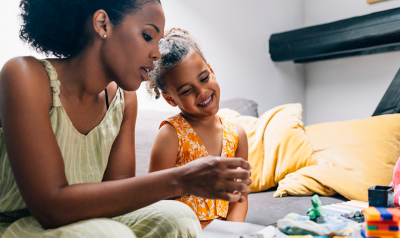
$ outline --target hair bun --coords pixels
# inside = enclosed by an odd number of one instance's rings
[[[200,52],[201,50],[197,42],[188,31],[183,29],[174,27],[166,31],[164,34],[163,40],[166,40],[169,44],[173,44],[174,42],[174,38],[180,38],[186,40],[195,45]],[[163,48],[162,45],[164,44],[160,44],[161,48]]]
[[[164,35],[164,38],[175,37],[180,37],[187,38],[191,37],[189,32],[180,28],[172,28],[168,30],[167,30]]]

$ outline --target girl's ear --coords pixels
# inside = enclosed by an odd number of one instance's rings
[[[213,74],[215,74],[210,64],[208,62],[207,64],[210,70]]]
[[[162,94],[162,95],[166,102],[171,105],[171,106],[176,107],[177,105],[172,97],[167,94],[163,93]]]
[[[103,39],[105,39],[110,36],[112,27],[110,20],[107,13],[103,10],[97,10],[93,15],[93,19],[92,19],[95,32]]]

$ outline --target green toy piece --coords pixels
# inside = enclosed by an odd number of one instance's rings
[[[318,219],[318,218],[323,216],[325,212],[322,207],[321,208],[322,203],[319,198],[318,194],[316,194],[312,197],[311,202],[313,207],[309,209],[308,208],[307,214],[310,218],[310,220],[318,221],[322,221],[323,222],[324,219]],[[317,222],[320,223],[322,223],[321,222]]]

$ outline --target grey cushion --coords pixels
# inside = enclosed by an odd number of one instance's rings
[[[262,225],[268,225],[276,223],[278,219],[282,219],[288,214],[292,212],[297,213],[302,215],[306,215],[307,210],[311,207],[311,196],[290,196],[279,198],[274,198],[273,194],[276,190],[274,188],[269,190],[257,193],[253,193],[249,195],[248,200],[249,200],[248,211],[245,221],[251,223]],[[328,197],[320,196],[320,199],[323,205],[327,205],[348,201],[347,199],[340,195],[334,195],[336,196]]]
[[[228,108],[234,110],[238,112],[242,115],[257,117],[258,117],[258,104],[255,102],[251,100],[239,98],[234,98],[234,99],[222,101],[220,103],[220,108]]]

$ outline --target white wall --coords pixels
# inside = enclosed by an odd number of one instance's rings
[[[10,0],[4,1],[0,1],[0,22],[2,22],[2,29],[0,32],[0,70],[5,62],[11,58],[18,56],[28,55],[32,55],[36,57],[42,57],[33,50],[29,49],[28,46],[23,44],[19,38],[20,20],[18,16],[20,14],[19,7],[20,0]]]
[[[399,68],[400,68],[400,51],[394,52],[338,59],[309,63],[305,65],[306,77],[306,112],[307,124],[311,125],[316,123],[332,121],[340,121],[354,119],[361,119],[371,116]],[[367,4],[365,0],[304,0],[304,25],[308,26],[326,23],[347,18],[368,14],[374,12],[400,7],[400,0],[390,0],[372,4]]]
[[[166,28],[179,27],[186,29],[197,39],[204,52],[207,59],[214,69],[221,88],[221,99],[224,100],[239,97],[251,99],[259,103],[259,112],[261,113],[277,105],[292,102],[305,102],[305,83],[303,65],[295,65],[291,62],[275,64],[270,60],[267,42],[272,33],[290,30],[302,27],[303,23],[303,0],[254,0],[250,1],[236,0],[164,0],[162,2],[166,16]],[[141,102],[140,107],[155,107],[169,110],[170,106],[164,106],[164,102],[154,103],[155,99],[151,101],[145,100],[148,98],[143,87],[138,92]]]

